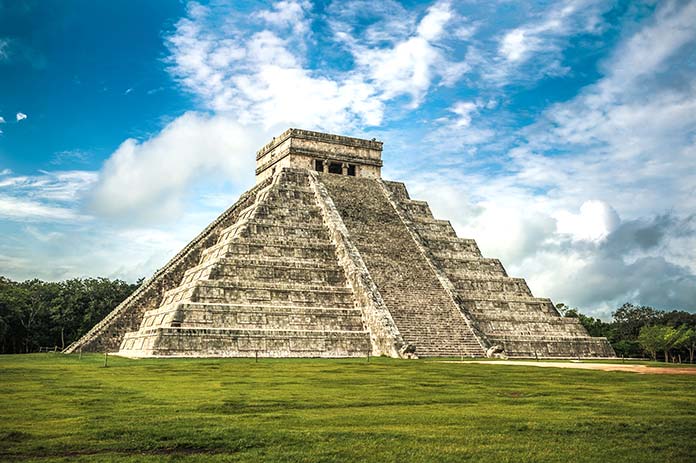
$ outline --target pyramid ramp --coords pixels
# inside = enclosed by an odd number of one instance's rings
[[[414,346],[419,357],[447,356],[479,357],[484,355],[484,347],[451,297],[442,284],[436,271],[390,200],[380,179],[374,179],[335,175],[321,173],[318,179],[326,188],[347,228],[353,242],[363,259],[405,342]]]

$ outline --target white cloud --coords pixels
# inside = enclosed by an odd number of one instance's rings
[[[26,226],[25,231],[31,236],[38,241],[45,243],[58,239],[64,236],[62,233],[54,231],[45,231],[35,226]]]
[[[5,61],[9,58],[10,54],[10,40],[6,38],[0,38],[0,61]]]
[[[468,101],[459,101],[453,105],[450,109],[451,112],[459,116],[454,125],[461,127],[467,127],[471,125],[471,114],[478,109],[476,103]]]
[[[0,194],[0,217],[4,219],[24,221],[34,221],[36,220],[49,221],[59,220],[57,221],[75,220],[80,218],[79,214],[70,208],[47,204],[43,202]]]
[[[485,256],[500,257],[511,275],[525,276],[534,292],[573,305],[596,315],[606,316],[621,303],[629,301],[665,308],[692,309],[696,290],[696,235],[693,212],[696,208],[696,77],[679,71],[679,64],[693,57],[693,46],[696,42],[696,2],[665,2],[631,34],[627,35],[603,65],[604,76],[568,101],[549,107],[537,122],[517,133],[518,141],[507,145],[507,155],[481,159],[458,156],[455,170],[448,166],[425,178],[420,172],[404,180],[413,189],[412,197],[429,200],[438,217],[451,219],[460,236],[476,238]],[[446,119],[437,141],[456,145],[456,118]],[[476,128],[476,121],[464,118],[459,134]],[[463,115],[471,115],[471,104],[460,107]],[[443,152],[433,140],[426,140],[438,154]]]
[[[468,63],[451,61],[447,58],[445,49],[439,44],[442,40],[451,36],[450,26],[454,23],[460,23],[462,19],[457,17],[449,2],[437,2],[429,8],[423,18],[417,24],[414,31],[404,36],[391,37],[391,46],[381,47],[373,46],[369,40],[364,43],[350,33],[350,29],[344,24],[334,20],[333,26],[337,39],[345,43],[357,64],[356,73],[367,76],[366,81],[373,86],[381,99],[387,100],[403,95],[410,95],[412,108],[418,107],[437,78],[442,85],[454,85],[469,68]]]
[[[590,32],[596,29],[599,21],[599,14],[609,5],[597,0],[568,0],[555,4],[540,21],[534,21],[509,31],[502,37],[499,47],[499,52],[507,61],[519,63],[528,59],[535,53],[543,51],[555,51],[559,50],[558,39],[564,36],[581,32]]]
[[[53,157],[50,162],[51,164],[60,165],[66,163],[83,163],[87,161],[90,156],[89,152],[79,149],[75,149],[71,150],[66,150],[57,152],[53,154]]]
[[[557,223],[557,232],[570,235],[575,240],[582,240],[594,242],[599,242],[605,240],[609,234],[617,228],[620,222],[620,218],[614,209],[608,204],[602,201],[594,200],[590,200],[584,202],[580,208],[579,213],[575,214],[564,210],[559,211],[555,215]]]
[[[96,173],[88,171],[57,171],[51,172],[41,171],[40,175],[7,177],[0,180],[0,191],[15,196],[21,196],[33,199],[68,202],[73,202],[79,199],[83,193],[89,190],[96,180]],[[3,175],[10,175],[11,171],[7,170],[3,171]]]
[[[563,63],[564,57],[563,52],[570,42],[570,38],[582,34],[598,34],[605,29],[603,14],[614,6],[612,2],[597,0],[565,0],[550,3],[550,7],[543,11],[535,11],[534,6],[530,4],[525,4],[524,10],[530,10],[519,26],[510,29],[496,37],[497,45],[494,49],[489,49],[487,42],[475,42],[467,54],[467,60],[478,73],[482,85],[492,85],[498,87],[514,83],[534,81],[547,76],[559,76],[567,74],[572,69]]]
[[[217,29],[210,24],[219,17],[212,9],[192,3],[189,7],[189,17],[178,21],[175,34],[167,38],[171,54],[172,72],[186,88],[198,95],[207,106],[216,111],[232,114],[243,124],[261,124],[267,129],[278,126],[300,126],[337,130],[353,126],[358,122],[370,125],[380,124],[384,105],[374,96],[374,90],[360,79],[350,75],[345,75],[335,78],[305,68],[302,63],[305,35],[302,27],[294,26],[290,32],[282,34],[271,29],[245,34],[237,26]],[[256,16],[269,26],[285,29],[290,23],[299,24],[305,12],[306,4],[293,2],[280,2],[275,5],[273,10],[257,12]]]
[[[627,80],[634,83],[642,77],[665,69],[666,61],[687,44],[693,42],[696,31],[696,1],[672,1],[660,3],[653,19],[653,24],[645,27],[635,34],[618,49],[614,55],[609,69],[612,81],[611,89],[618,90],[623,87],[622,83]]]
[[[473,115],[489,107],[494,103],[478,101],[457,101],[447,109],[454,116],[444,116],[433,121],[434,127],[427,130],[422,136],[428,144],[429,148],[419,155],[419,161],[428,163],[431,169],[435,165],[461,165],[465,160],[465,155],[475,155],[478,151],[480,146],[484,146],[491,143],[496,133],[487,117],[477,117],[476,121],[473,121]],[[410,150],[410,146],[405,149]]]
[[[218,112],[234,114],[243,124],[261,124],[267,128],[275,126],[301,126],[342,132],[358,126],[376,126],[382,124],[386,102],[405,95],[411,97],[411,107],[417,107],[435,83],[453,85],[469,67],[466,63],[449,61],[439,42],[451,34],[448,28],[453,21],[454,14],[448,2],[439,2],[430,7],[419,22],[389,20],[367,30],[361,37],[353,36],[350,27],[340,20],[342,15],[360,14],[353,3],[330,6],[329,10],[338,12],[331,22],[334,37],[325,38],[336,40],[350,52],[355,65],[350,69],[311,68],[307,65],[308,25],[311,19],[307,2],[282,1],[274,4],[271,10],[258,11],[249,18],[261,22],[262,30],[248,30],[236,21],[218,25],[221,17],[234,16],[228,10],[189,4],[188,16],[177,23],[175,32],[167,40],[171,55],[171,73],[189,90],[196,94],[206,106]],[[400,6],[389,3],[376,8],[400,11]]]
[[[6,177],[0,180],[0,192],[15,196],[21,196],[34,199],[69,202],[75,201],[95,183],[96,173],[88,171],[55,171],[51,172],[41,171],[39,175],[23,176],[9,176],[13,172],[5,168],[0,174]]]
[[[620,45],[606,64],[606,76],[584,90],[575,99],[549,107],[539,123],[527,129],[528,144],[515,159],[527,174],[543,170],[550,160],[542,154],[549,146],[569,153],[553,165],[556,177],[572,185],[563,189],[588,193],[595,191],[602,198],[611,198],[612,204],[623,215],[633,216],[649,211],[656,214],[670,206],[687,211],[696,210],[693,192],[696,181],[696,78],[692,75],[680,76],[676,73],[661,78],[662,71],[673,62],[681,62],[689,52],[685,44],[696,44],[696,1],[677,7],[681,2],[669,2],[662,5],[646,25]],[[549,185],[548,179],[530,176],[540,187]],[[635,70],[632,75],[627,69],[632,66]],[[636,194],[641,194],[640,201],[636,201]],[[644,56],[651,57],[642,62]]]
[[[28,116],[25,114],[21,112],[18,112],[16,115],[16,120],[17,122],[21,121],[25,119],[27,119]]]
[[[0,217],[13,221],[81,221],[89,218],[80,212],[79,202],[83,194],[90,189],[96,179],[96,173],[85,171],[72,171],[42,172],[38,175],[28,176],[11,176],[12,172],[8,169],[4,169],[0,174],[4,177],[0,179]]]
[[[1,116],[0,117],[0,124],[2,124],[6,123],[5,119]]]
[[[92,193],[91,203],[95,211],[104,215],[135,220],[161,220],[165,218],[173,219],[179,217],[182,200],[195,184],[229,181],[238,184],[249,184],[253,177],[254,153],[266,140],[267,134],[249,127],[244,127],[231,118],[190,112],[181,116],[166,126],[159,134],[145,141],[130,139],[124,141],[105,163],[99,176],[99,181]]]
[[[376,2],[369,0],[349,0],[344,1],[332,1],[327,9],[327,17],[332,30],[338,37],[342,41],[355,35],[354,25],[359,24],[365,26],[359,40],[373,47],[386,43],[392,44],[396,41],[406,40],[412,34],[417,24],[417,16],[414,11],[406,9],[401,3],[393,0],[387,0]]]
[[[500,47],[500,52],[508,61],[519,61],[532,49],[536,48],[540,42],[539,39],[533,36],[529,37],[528,32],[523,29],[516,29],[507,33],[502,40]]]
[[[258,16],[270,24],[279,27],[288,27],[296,34],[307,34],[309,27],[306,17],[306,12],[311,8],[311,4],[307,1],[294,1],[282,0],[273,4],[273,10],[265,10],[258,12]]]

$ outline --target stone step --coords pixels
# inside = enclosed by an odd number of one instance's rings
[[[306,170],[302,169],[283,168],[279,174],[281,178],[283,184],[291,184],[306,185],[308,182],[308,174]]]
[[[280,281],[291,283],[339,286],[345,286],[346,282],[343,270],[334,266],[330,268],[308,267],[302,268],[296,267],[264,264],[260,265],[245,264],[236,260],[229,263],[227,259],[221,259],[203,267],[185,277],[181,284],[185,284],[199,279],[212,280],[222,280],[235,283],[244,282],[273,282]]]
[[[378,180],[341,178],[321,178],[328,191],[349,232],[351,240],[360,253],[397,327],[406,341],[416,346],[416,352],[425,347],[432,354],[456,344],[463,345],[466,338],[476,340],[459,310],[439,280],[437,275],[421,251],[398,211],[392,204]],[[403,198],[408,197],[401,185],[388,182],[385,184],[394,197]],[[431,328],[436,326],[442,331],[436,336]],[[479,344],[478,355],[484,355]],[[440,227],[443,223],[432,221]]]
[[[301,193],[306,194],[312,194],[313,192],[309,184],[308,176],[303,178],[303,179],[295,181],[289,181],[290,177],[285,177],[283,180],[273,185],[269,190],[276,191],[289,191]]]
[[[285,271],[305,270],[306,271],[330,274],[337,272],[343,275],[343,271],[336,260],[304,259],[292,257],[232,255],[228,257],[222,257],[216,260],[201,263],[185,272],[182,283],[187,283],[195,279],[221,279],[222,276],[231,275],[235,272],[255,271],[263,269],[270,271],[278,270],[280,276]],[[214,277],[210,277],[212,269],[221,269]],[[267,272],[260,276],[269,274]]]
[[[168,308],[148,311],[143,318],[141,329],[156,327],[211,327],[233,329],[271,329],[361,331],[365,330],[362,319],[362,311],[358,309],[294,306],[283,306],[232,304],[190,303],[179,303]]]
[[[438,258],[445,258],[471,256],[480,257],[481,255],[479,248],[475,241],[471,239],[445,237],[441,238],[433,237],[424,237],[423,242],[433,253]]]
[[[327,237],[322,239],[299,238],[295,237],[284,239],[281,237],[256,236],[252,237],[240,236],[231,241],[220,242],[204,250],[201,256],[201,263],[214,259],[239,255],[281,256],[307,258],[315,257],[336,259],[335,254],[335,247]]]
[[[266,282],[231,282],[220,280],[197,280],[165,292],[161,305],[167,305],[178,302],[246,303],[291,304],[295,303],[311,305],[345,307],[353,307],[353,297],[351,288],[324,285],[298,284]]]
[[[371,349],[369,332],[343,331],[224,329],[202,328],[158,328],[156,329],[127,333],[121,345],[120,355],[126,356],[183,357],[200,356],[203,351],[206,357],[323,357],[329,358],[352,357],[364,357]]]
[[[334,245],[327,241],[305,241],[301,243],[288,241],[281,243],[265,243],[259,240],[252,242],[245,240],[231,244],[227,249],[226,257],[240,257],[244,256],[253,257],[275,257],[283,259],[298,258],[296,259],[314,260],[321,262],[332,262],[337,259]]]
[[[269,220],[251,219],[241,231],[239,236],[253,238],[258,237],[275,237],[291,239],[295,238],[299,239],[328,240],[328,230],[324,227],[323,222],[319,221],[312,223],[307,222],[294,224]]]
[[[462,258],[438,258],[434,259],[434,264],[446,274],[451,279],[465,278],[471,276],[477,278],[485,276],[508,276],[501,262],[497,259],[493,259],[476,256],[470,256]]]
[[[576,319],[556,316],[540,310],[530,310],[518,311],[494,309],[486,309],[473,312],[480,314],[479,320],[496,321],[501,321],[514,320],[520,323],[533,322],[545,322],[563,324],[575,324],[580,322]]]
[[[333,270],[342,270],[335,257],[331,259],[303,258],[272,255],[272,256],[250,254],[239,254],[219,259],[223,262],[227,262],[234,265],[250,265],[259,266],[299,268],[307,268]]]
[[[425,230],[429,228],[434,230],[438,230],[442,228],[449,228],[453,230],[450,220],[437,219],[433,217],[425,217],[419,216],[413,220],[413,226],[418,230]]]
[[[313,287],[309,285],[265,284],[258,282],[249,285],[235,284],[214,285],[209,281],[201,281],[192,297],[192,302],[223,302],[227,303],[240,302],[250,302],[257,303],[262,302],[270,304],[303,304],[320,306],[354,307],[352,291],[348,288],[341,288],[326,286]]]
[[[459,295],[462,303],[467,310],[476,310],[485,312],[489,310],[516,311],[522,312],[533,311],[545,312],[558,317],[558,313],[550,299],[530,296],[505,294],[506,295],[496,294],[473,297],[466,297],[463,295]]]
[[[318,285],[336,287],[344,287],[347,285],[343,271],[338,270],[334,271],[320,270],[294,269],[285,269],[262,267],[239,269],[227,266],[219,266],[211,272],[209,280],[216,281],[222,281],[226,284],[243,285],[247,286],[263,283],[276,283],[282,281],[284,285]]]
[[[594,338],[587,336],[574,337],[570,336],[518,336],[489,336],[491,343],[503,346],[509,356],[519,358],[569,358],[615,357],[615,353],[605,338]]]
[[[389,191],[394,197],[400,201],[406,202],[410,200],[405,184],[403,182],[391,181],[384,181],[385,185]]]
[[[433,221],[425,223],[417,221],[412,222],[413,227],[420,238],[426,240],[459,240],[454,229],[448,221],[441,221],[433,219]]]
[[[516,321],[503,321],[497,320],[495,321],[487,320],[480,322],[479,327],[490,335],[494,336],[505,335],[551,336],[581,336],[585,335],[585,329],[579,324],[575,325],[569,324],[555,323],[551,321],[544,322]]]
[[[410,215],[412,219],[417,220],[422,220],[433,219],[433,216],[428,204],[426,201],[411,200],[401,203]]]
[[[260,195],[260,199],[266,204],[281,204],[286,207],[305,206],[312,206],[316,205],[316,198],[313,191],[309,188],[289,187],[276,185],[271,188]]]
[[[264,203],[257,206],[255,210],[255,217],[261,219],[270,219],[286,221],[287,220],[318,220],[323,221],[321,209],[316,205],[304,207],[300,209],[288,207],[283,205],[273,205]]]
[[[496,277],[474,278],[473,275],[466,279],[456,279],[451,281],[458,293],[464,297],[468,294],[475,294],[477,295],[490,293],[495,294],[501,293],[522,296],[533,296],[524,279],[505,277]]]
[[[311,220],[303,219],[295,221],[290,221],[270,219],[264,219],[253,217],[244,222],[237,223],[223,230],[219,238],[219,242],[226,242],[236,237],[278,237],[299,238],[322,239],[328,239],[327,232],[322,220],[316,219]]]

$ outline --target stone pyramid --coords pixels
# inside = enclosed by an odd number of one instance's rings
[[[498,259],[483,258],[474,240],[458,238],[449,221],[434,219],[426,202],[410,199],[404,184],[381,180],[381,142],[294,129],[289,129],[257,152],[257,184],[89,332],[65,351],[118,351],[119,355],[134,357],[359,357],[371,354],[405,358],[447,356],[481,357],[499,350],[512,357],[611,357],[615,355],[606,338],[591,338],[577,319],[561,317],[550,300],[534,297],[523,279],[509,277]]]

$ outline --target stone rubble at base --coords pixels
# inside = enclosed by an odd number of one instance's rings
[[[136,357],[363,357],[369,354],[404,358],[453,356],[484,357],[491,351],[497,356],[551,358],[614,357],[615,353],[605,338],[591,338],[577,319],[561,317],[550,300],[534,297],[523,279],[509,277],[498,259],[483,258],[474,240],[458,238],[449,221],[434,219],[426,202],[410,199],[404,184],[381,180],[381,142],[293,129],[289,129],[257,152],[257,185],[245,194],[140,288],[65,352],[86,351],[118,351],[119,355]]]

